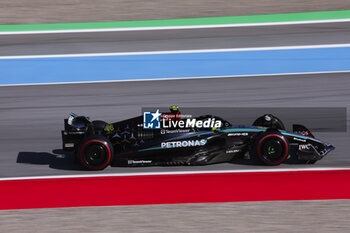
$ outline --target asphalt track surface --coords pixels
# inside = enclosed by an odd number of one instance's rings
[[[0,35],[0,56],[23,55],[58,54],[87,53],[133,52],[148,51],[180,50],[234,48],[257,47],[282,46],[305,45],[334,44],[350,43],[350,22],[346,23],[330,23],[276,26],[243,27],[229,28],[203,29],[167,30],[138,31],[120,32],[98,32],[51,34],[27,35]]]
[[[155,81],[52,85],[0,87],[0,146],[1,150],[0,163],[0,177],[80,174],[88,172],[73,164],[72,156],[61,151],[60,131],[63,126],[63,120],[70,111],[89,116],[93,119],[101,119],[112,122],[139,115],[142,107],[153,106],[167,106],[175,104],[185,107],[349,107],[350,99],[350,73],[257,77]],[[350,23],[328,23],[324,24],[208,29],[123,32],[81,33],[57,34],[0,36],[0,56],[11,55],[120,52],[166,50],[203,49],[253,47],[350,43]],[[348,133],[317,133],[317,137],[333,144],[337,148],[316,165],[282,165],[277,168],[310,167],[350,167],[348,144],[350,137]],[[198,167],[162,167],[110,168],[96,173],[174,171],[228,170],[235,169],[257,169],[266,167],[232,163]]]
[[[0,145],[1,150],[0,165],[0,177],[82,174],[92,174],[73,164],[72,155],[62,153],[61,149],[60,131],[63,126],[63,119],[71,111],[97,119],[112,121],[122,120],[140,114],[141,107],[154,106],[167,106],[175,104],[185,107],[313,107],[350,107],[350,95],[349,88],[350,84],[349,73],[340,73],[336,74],[299,75],[289,76],[253,77],[155,81],[124,82],[84,84],[45,85],[25,86],[0,87],[0,120],[1,124]],[[345,167],[350,167],[350,162],[348,150],[349,134],[345,132],[331,133],[322,132],[315,135],[320,139],[331,143],[337,148],[316,165],[296,165],[286,164],[273,168],[280,168]],[[146,167],[130,168],[110,167],[97,173],[184,171],[251,169],[267,168],[263,166],[230,163],[195,167]]]

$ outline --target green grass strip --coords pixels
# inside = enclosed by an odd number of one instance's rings
[[[64,23],[42,24],[29,24],[7,25],[0,25],[0,32],[21,31],[65,30],[94,29],[123,28],[144,27],[186,26],[203,25],[233,24],[254,23],[284,22],[293,21],[323,20],[346,19],[350,18],[350,10],[344,10],[342,11],[332,11],[312,12],[296,13],[276,14],[258,15],[236,16],[217,17],[195,18],[170,19],[160,20],[127,21],[107,22],[97,22],[75,23]]]

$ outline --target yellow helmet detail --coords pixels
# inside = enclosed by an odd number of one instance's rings
[[[170,110],[174,111],[178,111],[179,110],[179,106],[175,105],[174,105],[170,107]]]

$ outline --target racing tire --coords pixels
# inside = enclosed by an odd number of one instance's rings
[[[260,134],[256,139],[254,145],[254,151],[258,160],[266,165],[272,166],[281,164],[282,163],[287,159],[289,152],[289,145],[287,139],[282,135],[278,132],[267,132]]]
[[[77,158],[81,165],[88,170],[102,170],[106,168],[113,160],[113,153],[114,153],[112,144],[106,138],[101,136],[95,135],[96,136],[89,137],[83,140],[77,150]]]

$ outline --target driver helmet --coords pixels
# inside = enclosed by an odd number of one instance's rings
[[[179,106],[175,105],[174,105],[170,107],[170,112],[174,114],[180,113],[179,112]]]

